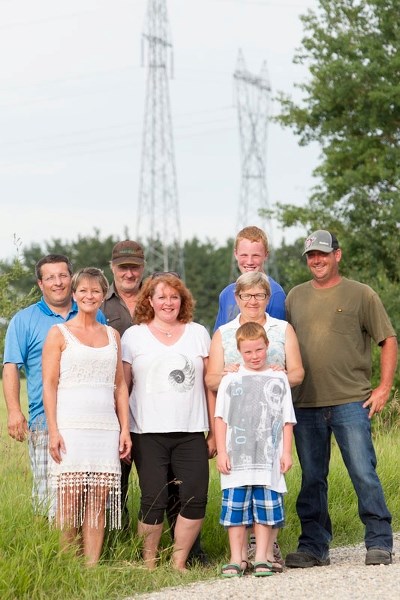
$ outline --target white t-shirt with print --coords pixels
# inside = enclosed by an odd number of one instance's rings
[[[146,324],[135,325],[126,330],[122,337],[122,360],[132,366],[133,387],[130,397],[130,430],[135,433],[162,433],[207,431],[209,428],[205,390],[204,386],[203,359],[209,355],[210,337],[205,327],[196,323],[187,323],[183,333],[175,344],[168,346],[159,341],[151,332]]]
[[[261,371],[248,370],[241,365],[238,372],[225,375],[222,379],[218,390],[215,415],[222,418],[227,425],[226,440],[226,447],[232,469],[229,475],[221,474],[221,489],[252,485],[262,485],[282,494],[287,491],[284,475],[280,472],[280,459],[283,449],[283,426],[287,423],[295,424],[296,420],[292,402],[290,387],[285,372],[268,369]]]

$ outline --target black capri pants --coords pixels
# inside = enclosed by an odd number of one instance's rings
[[[141,501],[139,513],[139,520],[146,524],[158,524],[163,522],[164,514],[168,504],[168,473],[170,467],[174,474],[178,489],[181,507],[179,514],[188,519],[202,519],[205,515],[209,478],[208,451],[205,437],[203,432],[177,432],[173,433],[158,433],[132,434],[133,438],[132,454],[138,475],[141,492]]]

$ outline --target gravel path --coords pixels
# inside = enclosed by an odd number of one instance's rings
[[[363,544],[355,546],[332,549],[330,553],[331,565],[327,567],[317,567],[306,569],[287,569],[284,573],[265,578],[256,578],[249,575],[241,578],[225,579],[220,578],[191,585],[164,589],[160,591],[134,597],[141,600],[174,600],[178,597],[182,600],[227,600],[252,598],[251,600],[279,599],[292,600],[400,600],[400,557],[400,532],[394,535],[394,551],[396,556],[392,565],[386,566],[365,566],[365,549]]]

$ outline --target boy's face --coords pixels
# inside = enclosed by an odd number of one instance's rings
[[[263,338],[259,338],[255,340],[243,340],[240,345],[239,351],[243,359],[245,368],[252,370],[261,370],[265,368],[266,364],[267,350],[267,346]]]

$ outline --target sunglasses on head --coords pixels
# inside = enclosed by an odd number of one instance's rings
[[[181,278],[180,274],[174,271],[166,271],[162,272],[153,272],[151,276],[152,279],[166,275],[171,275],[177,277],[178,279],[182,279]]]

